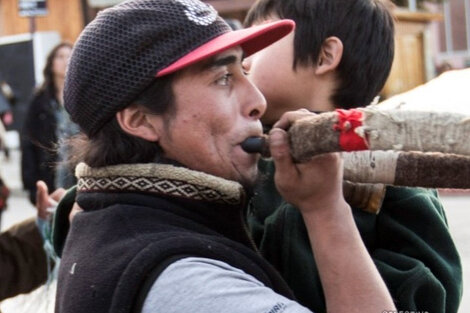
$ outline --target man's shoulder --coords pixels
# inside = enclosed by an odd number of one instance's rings
[[[282,308],[284,312],[311,312],[293,301],[288,299],[262,284],[259,280],[243,271],[224,262],[208,258],[188,257],[179,260],[169,265],[159,276],[150,289],[145,300],[142,312],[146,313],[157,312],[238,312],[278,312],[274,308]]]

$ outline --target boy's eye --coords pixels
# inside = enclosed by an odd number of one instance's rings
[[[229,85],[233,75],[232,73],[227,73],[221,77],[220,78],[216,80],[216,84],[219,85],[223,86],[227,86]]]

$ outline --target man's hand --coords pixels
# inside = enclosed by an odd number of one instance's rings
[[[342,185],[342,178],[343,174],[342,161],[338,154],[328,154],[317,156],[306,162],[300,163],[294,163],[290,154],[290,148],[286,131],[295,120],[314,114],[304,110],[285,113],[271,131],[269,139],[271,154],[276,167],[275,180],[278,190],[287,201],[298,207],[303,217],[324,290],[328,311],[335,312],[381,312],[386,309],[396,311],[392,299],[367,250],[356,227],[350,207],[343,198]]]
[[[56,208],[58,203],[65,193],[65,190],[62,188],[57,189],[49,195],[48,192],[48,188],[44,181],[39,180],[36,184],[37,189],[36,196],[36,202],[37,214],[40,219],[48,220]]]
[[[343,198],[342,187],[343,173],[341,156],[335,153],[320,155],[313,158],[307,162],[301,163],[294,163],[292,159],[286,130],[297,120],[315,114],[303,109],[298,111],[286,112],[274,126],[270,133],[269,139],[271,154],[276,166],[275,180],[278,190],[285,199],[299,208],[304,213],[310,210],[326,209],[339,203]]]

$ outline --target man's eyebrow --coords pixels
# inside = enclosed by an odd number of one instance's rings
[[[202,70],[207,70],[232,64],[237,64],[235,63],[240,62],[240,59],[235,55],[229,55],[227,56],[213,59],[209,61],[202,66]]]

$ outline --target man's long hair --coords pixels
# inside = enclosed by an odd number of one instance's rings
[[[138,137],[129,134],[122,130],[115,117],[113,117],[94,135],[90,138],[83,133],[71,138],[67,144],[72,150],[70,154],[69,166],[75,167],[77,163],[83,162],[92,167],[100,167],[121,164],[128,164],[157,162],[162,156],[162,151],[158,143],[148,141]],[[174,113],[174,97],[172,87],[173,75],[168,75],[163,77],[155,79],[132,103],[142,105],[154,114]]]

